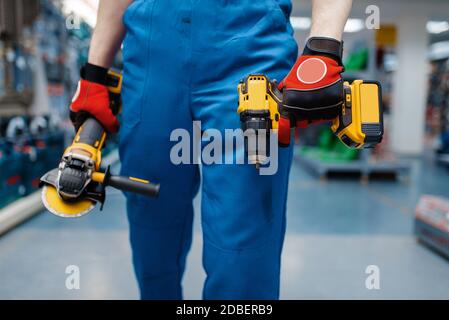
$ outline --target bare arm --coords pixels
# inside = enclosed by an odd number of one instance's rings
[[[109,68],[124,38],[125,30],[122,20],[123,15],[128,6],[134,1],[132,0],[100,0],[97,18],[97,22],[91,39],[88,62],[105,68]]]
[[[353,0],[312,0],[312,24],[310,36],[313,37],[330,37],[341,41],[346,22],[349,16],[352,6]]]

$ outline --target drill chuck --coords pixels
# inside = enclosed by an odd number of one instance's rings
[[[269,146],[270,132],[272,128],[271,124],[270,113],[268,110],[246,110],[240,114],[241,126],[244,134],[245,148],[249,163],[257,166],[258,168],[261,164],[265,164],[268,160],[270,150]]]

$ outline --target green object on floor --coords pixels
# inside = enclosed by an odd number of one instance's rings
[[[334,152],[339,155],[339,159],[350,161],[355,160],[357,159],[359,154],[359,150],[355,149],[352,149],[343,144],[341,141],[336,138],[334,139],[336,140],[333,151]]]
[[[325,151],[327,150],[329,151],[333,149],[334,144],[335,140],[334,141],[335,136],[333,135],[332,131],[327,128],[328,127],[324,127],[319,130],[318,139],[318,146],[321,150]]]
[[[357,159],[359,154],[359,150],[349,148],[340,141],[332,132],[328,127],[324,127],[320,129],[318,139],[318,146],[302,146],[299,151],[299,155],[320,161],[329,163],[336,162],[350,162]]]

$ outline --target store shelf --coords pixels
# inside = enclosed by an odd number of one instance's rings
[[[38,213],[43,211],[44,207],[41,200],[41,191],[37,191],[29,195],[18,200],[0,210],[0,235],[5,233],[20,223],[28,219]]]
[[[45,210],[45,208],[42,203],[41,196],[41,191],[39,190],[25,197],[21,198],[17,200],[5,207],[0,210],[0,235],[2,235],[33,216]],[[102,164],[103,167],[111,166],[117,163],[119,160],[118,150],[113,150],[103,159]]]
[[[416,210],[414,225],[414,231],[418,241],[439,253],[449,259],[449,217],[447,213],[449,210],[449,199],[443,197],[430,195],[423,195],[419,201]]]
[[[449,154],[441,154],[443,155],[438,155],[437,157],[437,161],[441,163],[442,164],[448,165],[449,167]]]
[[[365,182],[374,175],[393,175],[397,178],[407,177],[411,168],[410,162],[402,161],[376,161],[356,160],[348,162],[328,162],[314,158],[311,158],[306,155],[296,155],[295,160],[310,171],[320,177],[320,179],[326,179],[331,174],[360,174],[361,180]]]

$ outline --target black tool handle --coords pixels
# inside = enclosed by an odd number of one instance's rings
[[[102,126],[95,118],[90,117],[85,120],[85,121],[81,127],[78,132],[79,140],[76,142],[87,144],[93,146],[94,146],[101,141],[102,137],[105,132],[104,128]]]
[[[108,185],[123,191],[127,191],[137,193],[148,196],[153,197],[157,197],[159,193],[160,184],[155,184],[141,180],[120,176],[114,176],[110,175],[105,183]]]

